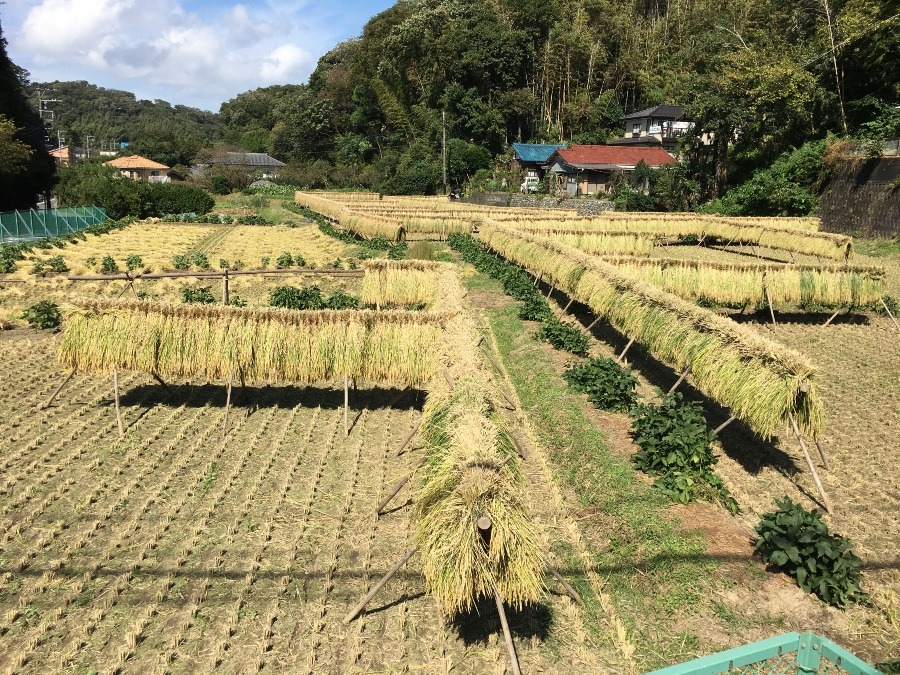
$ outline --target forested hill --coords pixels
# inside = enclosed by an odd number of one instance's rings
[[[178,164],[190,165],[199,150],[219,138],[221,127],[216,114],[182,105],[172,105],[165,101],[138,100],[131,92],[99,87],[84,81],[66,82],[55,81],[42,83],[32,82],[26,88],[26,93],[33,105],[37,108],[39,96],[46,100],[57,100],[46,104],[46,109],[54,114],[45,111],[44,120],[50,122],[49,132],[53,141],[57,141],[59,131],[65,143],[85,147],[90,136],[92,150],[116,146],[121,142],[130,142],[129,150],[147,156],[171,166]]]
[[[900,24],[897,0],[404,0],[368,21],[361,37],[339,45],[320,61],[307,86],[271,87],[242,94],[221,107],[229,138],[295,162],[318,164],[313,174],[333,183],[376,181],[387,176],[388,187],[400,191],[436,187],[442,111],[446,111],[454,156],[466,160],[450,167],[455,179],[485,159],[479,148],[498,154],[512,141],[601,142],[622,132],[617,118],[624,112],[663,102],[687,104],[700,132],[711,131],[736,143],[696,155],[694,171],[706,196],[748,176],[752,169],[768,165],[785,150],[829,133],[851,133],[897,103],[900,66]]]

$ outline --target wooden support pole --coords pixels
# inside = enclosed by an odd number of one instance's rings
[[[229,270],[227,269],[223,271],[222,282],[222,305],[228,305],[230,298],[229,289]]]
[[[886,312],[893,322],[898,331],[900,331],[900,324],[894,316],[889,307],[885,301],[883,297],[880,300]]]
[[[805,442],[800,432],[796,421],[791,414],[790,420],[793,430],[800,444],[803,453],[813,477],[815,483],[822,498],[826,510],[830,515],[833,511],[829,498],[825,492],[814,465]]]
[[[776,323],[773,306],[768,286],[764,286],[764,289],[769,309],[772,323],[773,327],[775,327]]]
[[[539,271],[538,275],[535,276],[535,281],[534,279],[533,286],[535,287],[539,284],[542,276],[542,271]]]
[[[563,310],[564,315],[567,312],[574,301],[574,297],[571,297],[568,302],[565,306]]]
[[[387,506],[414,475],[416,470],[425,464],[425,458],[422,458],[417,464],[415,469],[404,476],[394,485],[390,493],[380,502],[376,508],[376,515],[381,515],[384,510]]]
[[[422,420],[418,420],[408,434],[403,440],[401,444],[395,454],[396,457],[399,457],[412,439],[415,435],[419,429]]]
[[[621,363],[630,348],[635,342],[635,338],[631,338],[621,353],[616,359],[617,363]]]
[[[672,386],[668,391],[667,394],[672,394],[680,385],[688,374],[690,370],[689,364],[680,375],[676,382]]]
[[[579,594],[575,590],[553,566],[548,563],[547,565],[547,569],[555,579],[559,582],[566,592],[578,605],[583,606],[584,604],[583,600]]]
[[[814,441],[823,463],[823,468],[826,470],[830,470],[829,464],[827,458],[821,445],[818,439],[815,439]]]
[[[49,407],[65,386],[74,376],[77,371],[73,369],[73,371],[66,376],[66,377],[59,385],[48,400],[47,402],[41,405],[39,409],[45,409]]]
[[[589,325],[582,330],[582,335],[586,334],[600,321],[601,317],[597,316]]]
[[[521,673],[515,647],[509,627],[501,595],[494,584],[494,592],[495,600],[506,644],[508,651],[513,675],[521,675]]]
[[[731,415],[729,418],[715,429],[712,431],[713,436],[717,436],[722,430],[730,424],[736,419],[736,415]]]
[[[226,405],[224,415],[222,433],[222,439],[224,439],[227,433],[228,423],[228,417],[230,406],[233,381],[233,377],[230,373],[226,390]]]
[[[349,436],[349,398],[348,377],[346,374],[344,377],[344,420],[345,436]]]
[[[164,388],[167,393],[171,396],[174,394],[167,384],[157,373],[153,372],[151,376],[154,380]]]
[[[399,570],[412,556],[416,551],[418,547],[412,547],[405,553],[403,557],[396,562],[391,568],[344,618],[343,623],[348,624],[361,613],[368,603],[378,592]]]
[[[555,284],[551,284],[550,289],[549,289],[547,294],[546,299],[549,300],[552,294],[555,289]]]
[[[826,327],[831,324],[831,323],[837,316],[840,312],[842,308],[838,308],[825,323],[822,327]]]
[[[121,416],[120,405],[120,400],[118,382],[118,370],[116,367],[113,373],[114,395],[116,415],[119,434],[120,437],[124,437],[124,429]]]

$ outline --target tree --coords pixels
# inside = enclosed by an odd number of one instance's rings
[[[44,146],[44,128],[39,116],[30,106],[25,95],[23,84],[27,79],[27,74],[9,60],[6,49],[6,42],[0,25],[0,123],[0,152],[12,162],[2,173],[3,179],[0,183],[0,210],[6,210],[35,207],[38,194],[48,191],[56,181],[56,164]]]

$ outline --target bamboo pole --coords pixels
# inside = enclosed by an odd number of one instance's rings
[[[900,331],[900,325],[888,306],[883,297],[882,296],[881,302],[886,312],[893,322],[898,331]]]
[[[789,418],[794,432],[798,440],[813,477],[815,483],[822,498],[826,511],[831,515],[833,511],[830,501],[823,487],[805,442],[800,432],[796,421],[791,414]]]
[[[600,321],[601,317],[598,316],[586,327],[582,330],[582,335],[589,333],[592,328]]]
[[[631,338],[621,353],[616,359],[617,363],[621,363],[630,348],[635,342],[635,338]]]
[[[563,314],[565,314],[573,303],[575,298],[571,297],[568,302],[565,306],[563,310]]]
[[[583,606],[584,604],[583,600],[579,594],[575,590],[553,566],[548,563],[547,565],[547,569],[555,579],[559,582],[566,592],[578,605]]]
[[[390,493],[380,502],[376,508],[376,515],[381,515],[383,511],[399,492],[409,481],[413,476],[418,468],[422,467],[427,460],[423,457],[417,464],[414,470],[407,474],[395,483]]]
[[[226,269],[222,276],[222,305],[229,305],[229,270]]]
[[[120,400],[118,382],[118,369],[114,367],[113,377],[115,406],[118,429],[120,438],[124,436],[124,430],[121,416],[120,405]]]
[[[174,394],[167,384],[156,372],[151,373],[151,377],[165,389],[167,393],[171,396]]]
[[[41,405],[39,409],[45,409],[49,407],[65,386],[74,376],[77,371],[73,369],[73,371],[66,376],[66,377],[59,385],[48,400],[47,402]]]
[[[229,378],[227,385],[226,394],[226,405],[224,415],[222,434],[222,439],[224,439],[227,433],[228,423],[228,415],[230,407],[231,398],[232,390],[232,376],[230,373]]]
[[[831,324],[831,323],[837,316],[840,312],[842,308],[838,308],[825,323],[822,327],[826,327]]]
[[[508,651],[513,675],[521,675],[521,672],[515,647],[509,627],[501,595],[494,584],[494,593],[495,601],[500,619],[505,641]]]
[[[349,399],[348,376],[344,374],[344,420],[345,436],[349,436]]]
[[[547,294],[546,299],[549,300],[552,294],[555,289],[555,284],[551,284],[550,288]]]
[[[817,438],[815,441],[814,441],[823,463],[823,468],[826,470],[830,470],[829,464],[825,452]]]
[[[713,436],[717,436],[722,430],[730,424],[736,419],[736,415],[731,415],[727,420],[720,425],[712,432]]]
[[[102,281],[150,279],[175,278],[191,277],[196,278],[221,278],[225,272],[203,272],[179,271],[177,272],[161,272],[145,273],[132,276],[125,274],[99,275],[76,275],[64,277],[67,281]],[[244,275],[262,275],[266,276],[287,274],[288,275],[317,275],[341,277],[359,277],[364,276],[365,272],[361,270],[344,270],[322,269],[300,268],[296,269],[267,269],[245,270],[228,270],[229,276]]]
[[[419,429],[422,420],[418,420],[402,442],[395,454],[396,458],[400,456],[411,440]]]
[[[770,313],[772,324],[774,328],[776,324],[773,305],[769,291],[768,286],[764,285],[764,290],[768,305]]]
[[[680,385],[684,380],[688,374],[690,370],[689,364],[688,366],[687,364],[683,372],[682,372],[677,380],[668,391],[667,394],[672,394]]]
[[[535,279],[533,283],[533,287],[536,287],[540,282],[542,275],[543,271],[539,271],[538,275],[535,276]]]
[[[388,571],[360,601],[343,619],[344,624],[350,623],[365,607],[378,592],[411,557],[418,548],[414,546],[407,551],[402,558],[397,561]]]

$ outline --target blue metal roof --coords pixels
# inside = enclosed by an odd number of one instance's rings
[[[559,149],[566,148],[566,145],[533,144],[519,143],[513,143],[512,145],[517,159],[526,162],[545,162]]]

